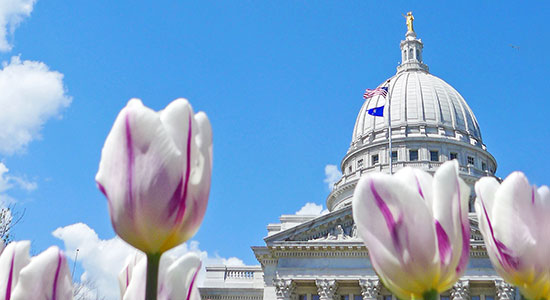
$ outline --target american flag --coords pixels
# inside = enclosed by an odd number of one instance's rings
[[[385,98],[388,93],[388,87],[378,87],[375,89],[366,89],[365,93],[364,93],[363,97],[365,100],[377,95],[381,95]]]

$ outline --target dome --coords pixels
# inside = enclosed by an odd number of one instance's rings
[[[384,116],[391,112],[391,128],[404,127],[408,129],[423,126],[429,131],[457,131],[471,139],[474,144],[482,145],[481,133],[478,123],[472,111],[462,96],[450,85],[441,79],[422,70],[411,70],[400,72],[388,80],[382,85],[388,87],[388,94],[386,98],[382,96],[376,96],[365,101],[357,117],[353,132],[352,145],[357,145],[362,138],[374,132],[388,128],[388,119],[377,117],[368,114],[369,109],[385,105],[384,109]],[[386,101],[390,102],[391,108],[386,105]]]
[[[475,198],[473,186],[481,176],[494,176],[497,166],[495,158],[488,152],[482,140],[481,131],[475,116],[463,97],[450,85],[443,80],[429,73],[428,66],[422,62],[423,42],[416,38],[416,33],[409,28],[405,39],[400,43],[402,62],[397,68],[397,73],[377,87],[387,89],[385,95],[377,95],[366,99],[358,114],[353,131],[351,145],[341,163],[342,177],[334,186],[327,199],[327,208],[331,211],[350,205],[354,189],[360,177],[370,172],[382,172],[391,173],[405,167],[419,168],[433,174],[437,168],[446,161],[456,159],[459,164],[459,175],[471,188],[470,205]]]

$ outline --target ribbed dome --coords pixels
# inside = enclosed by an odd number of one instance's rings
[[[461,132],[465,135],[475,139],[482,143],[480,128],[472,111],[462,96],[450,85],[441,79],[423,70],[413,69],[400,72],[391,78],[381,86],[389,86],[388,100],[381,96],[376,96],[365,101],[359,113],[354,127],[352,144],[366,135],[374,131],[378,131],[388,126],[388,119],[368,115],[367,110],[384,105],[384,115],[387,116],[388,110],[387,101],[391,102],[391,123],[392,127],[425,125],[431,127],[456,130]]]

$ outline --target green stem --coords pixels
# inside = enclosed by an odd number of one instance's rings
[[[438,292],[434,289],[429,291],[424,292],[422,296],[423,300],[438,300],[438,296],[439,296]]]
[[[146,300],[157,300],[158,280],[159,266],[160,260],[162,253],[154,253],[152,254],[147,254],[147,268],[146,291]]]

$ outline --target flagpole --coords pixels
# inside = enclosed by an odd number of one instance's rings
[[[387,81],[388,87],[388,124],[389,144],[388,150],[389,164],[389,172],[391,176],[393,174],[392,161],[392,137],[391,116],[391,93],[389,83],[390,85],[390,80]]]

